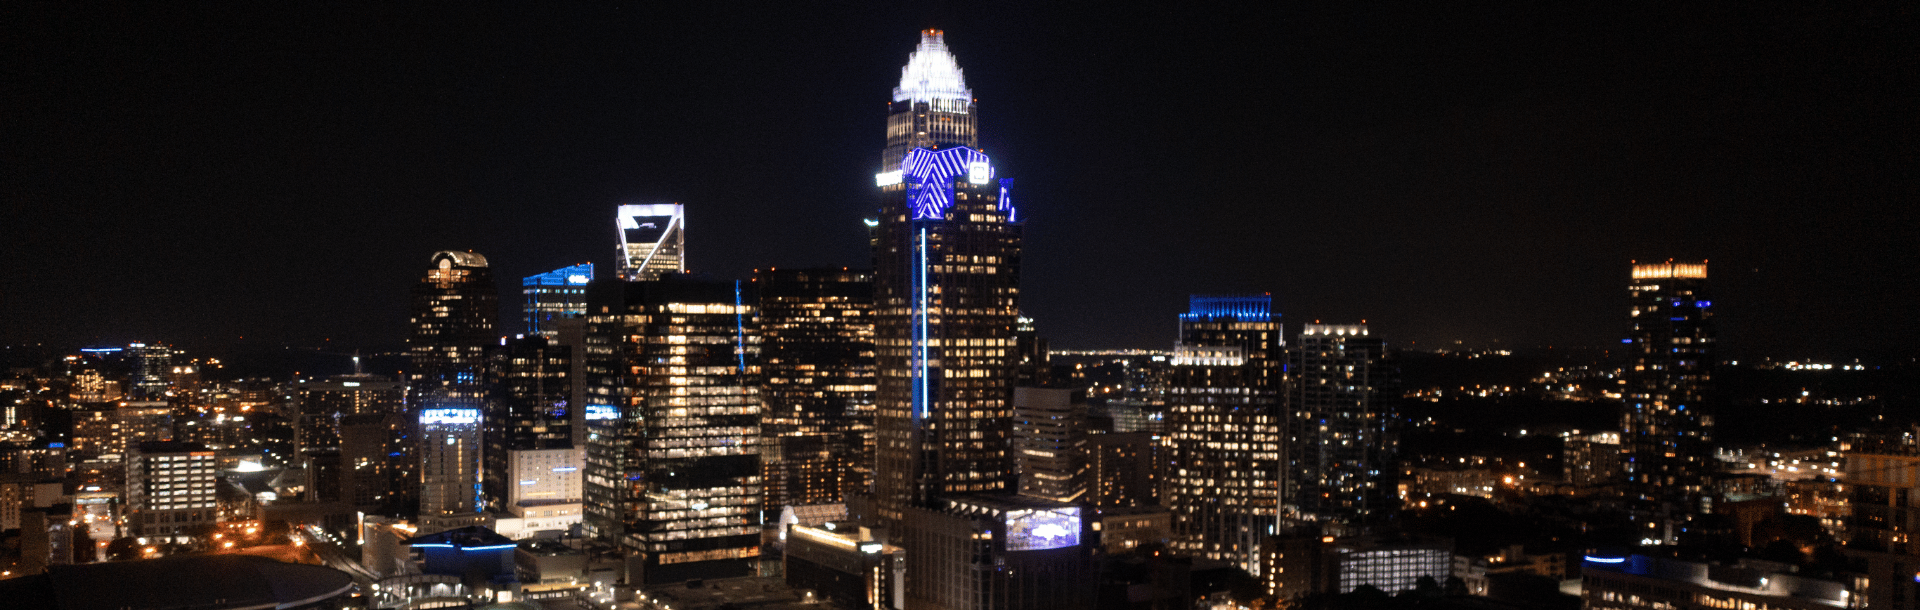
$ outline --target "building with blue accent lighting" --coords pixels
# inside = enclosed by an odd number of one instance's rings
[[[1261,566],[1254,560],[1261,541],[1278,530],[1283,454],[1283,426],[1284,339],[1269,294],[1224,296],[1192,295],[1188,312],[1179,315],[1179,335],[1168,373],[1165,428],[1165,500],[1173,515],[1173,547],[1186,555],[1235,563],[1257,576]]]
[[[1015,484],[1011,445],[1011,397],[1018,311],[1021,227],[1007,190],[1011,181],[996,178],[990,159],[977,149],[971,93],[939,30],[927,30],[910,58],[894,96],[882,171],[876,178],[881,197],[874,237],[875,328],[877,364],[875,509],[884,522],[898,524],[908,506],[931,506],[943,495],[1013,491]]]
[[[1626,478],[1641,497],[1705,513],[1714,465],[1711,418],[1702,415],[1699,408],[1711,381],[1715,341],[1710,300],[1706,301],[1707,264],[1669,262],[1633,265],[1629,290],[1631,327],[1626,348],[1630,361],[1624,371],[1623,400],[1625,404],[1621,442]]]
[[[560,320],[584,316],[586,307],[585,290],[594,277],[593,263],[583,263],[523,278],[525,334],[539,336],[551,340],[558,339]]]
[[[419,560],[422,574],[467,577],[476,575],[490,583],[510,583],[516,581],[516,574],[514,557],[518,544],[484,526],[467,526],[408,539],[402,543],[409,546]]]

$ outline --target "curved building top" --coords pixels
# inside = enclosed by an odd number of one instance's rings
[[[431,260],[436,266],[444,258],[451,261],[451,265],[465,267],[487,267],[488,263],[485,257],[477,253],[456,251],[442,251],[434,254]]]
[[[957,61],[943,41],[943,31],[928,29],[921,32],[921,41],[909,58],[907,65],[903,67],[900,86],[894,90],[894,101],[930,102],[934,100],[954,100],[971,101],[972,94],[965,84],[963,72],[957,65]]]

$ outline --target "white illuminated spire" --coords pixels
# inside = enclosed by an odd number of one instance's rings
[[[903,69],[901,84],[894,92],[894,101],[930,102],[934,100],[957,100],[970,101],[972,96],[964,81],[963,71],[958,67],[956,59],[944,44],[942,30],[922,30],[922,40]]]

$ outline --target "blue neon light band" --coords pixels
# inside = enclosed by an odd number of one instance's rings
[[[1590,556],[1585,556],[1584,560],[1597,563],[1615,564],[1627,562],[1627,558],[1606,558]]]
[[[930,410],[930,400],[928,384],[928,328],[927,229],[923,226],[919,231],[917,247],[915,251],[915,263],[912,269],[915,288],[915,313],[919,318],[913,327],[914,354],[912,400],[914,404],[911,413],[914,426],[918,427]]]
[[[977,163],[988,164],[990,159],[983,153],[963,146],[939,150],[920,148],[910,151],[902,163],[902,170],[906,181],[911,183],[908,201],[914,219],[940,219],[953,202],[953,182],[955,178],[969,175],[969,167]]]
[[[552,271],[523,278],[523,286],[579,286],[585,284],[593,278],[593,263],[583,263],[578,265],[557,269]]]
[[[742,307],[741,284],[740,280],[735,280],[735,298],[737,353],[739,370],[740,375],[745,375],[745,364],[744,327]]]

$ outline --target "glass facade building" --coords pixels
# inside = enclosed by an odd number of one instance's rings
[[[588,368],[591,384],[586,413],[589,433],[586,460],[584,525],[590,535],[619,545],[628,556],[627,582],[653,584],[747,575],[760,554],[762,493],[759,337],[752,287],[674,274],[649,282],[598,282],[589,289]]]
[[[657,279],[664,274],[678,273],[685,270],[684,251],[684,205],[675,204],[620,205],[617,214],[617,228],[619,239],[619,276],[628,281],[645,281]]]
[[[571,390],[572,353],[568,348],[538,336],[519,336],[507,340],[491,351],[488,369],[490,395],[485,409],[484,434],[484,488],[489,507],[503,510],[522,479],[512,468],[511,451],[573,449]]]
[[[760,295],[763,381],[767,409],[762,420],[766,446],[763,452],[768,515],[776,515],[785,506],[842,503],[848,493],[867,493],[873,470],[875,367],[872,272],[866,270],[828,269],[785,269],[757,272],[755,282]]]
[[[584,263],[523,278],[524,320],[527,334],[553,340],[559,337],[559,320],[582,317],[585,312],[585,289],[594,276],[592,263]]]

